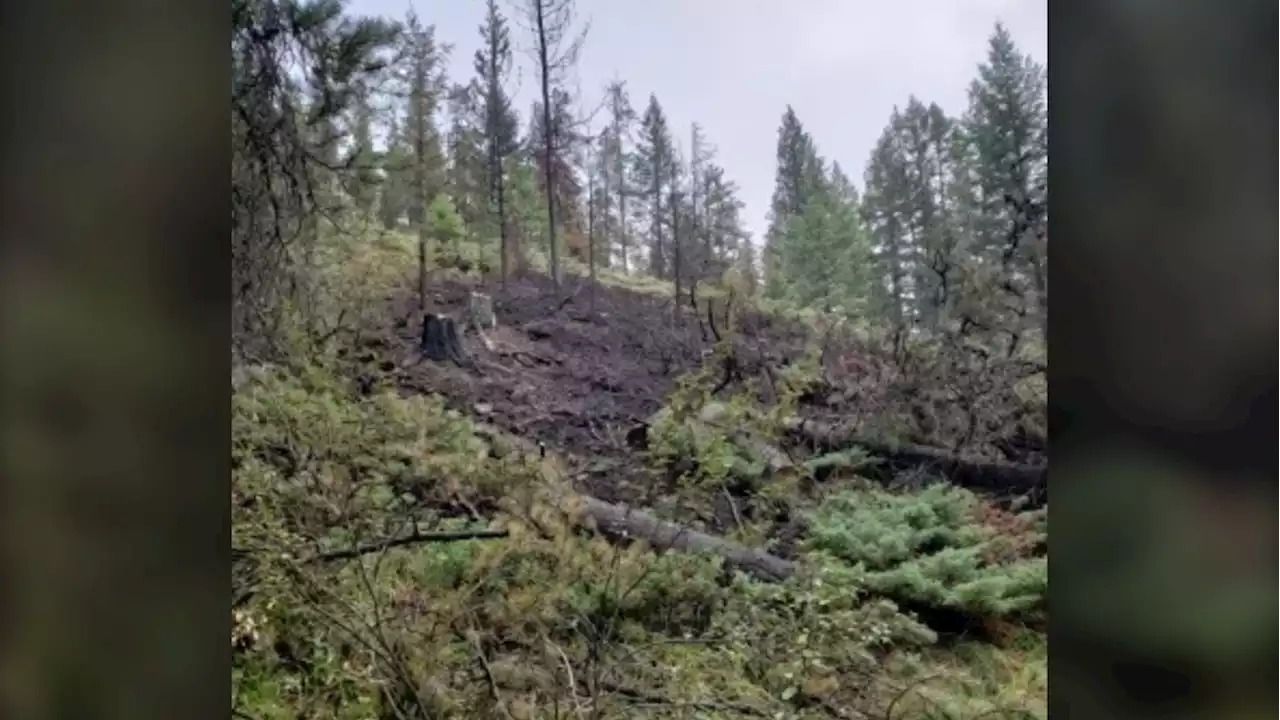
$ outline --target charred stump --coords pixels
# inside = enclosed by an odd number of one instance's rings
[[[472,364],[462,345],[456,321],[452,317],[431,314],[424,316],[420,347],[426,357],[437,362],[451,361],[463,367],[470,367]]]

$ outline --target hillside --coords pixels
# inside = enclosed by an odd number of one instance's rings
[[[353,342],[337,343],[332,361],[296,371],[259,368],[236,391],[236,544],[237,702],[251,717],[487,717],[636,717],[863,717],[953,717],[1006,708],[1044,716],[1044,641],[1038,638],[1045,587],[1042,517],[1000,510],[1043,504],[1042,485],[1007,484],[981,496],[935,481],[960,472],[1032,467],[1044,460],[1027,440],[1035,403],[1013,404],[968,435],[969,445],[954,453],[957,417],[942,416],[920,379],[937,367],[903,367],[850,334],[746,308],[711,332],[705,305],[684,310],[677,330],[669,297],[603,284],[591,312],[589,286],[572,276],[559,294],[536,272],[516,281],[496,303],[497,327],[486,333],[491,349],[473,332],[462,335],[466,363],[432,361],[421,354],[415,296],[392,293]],[[722,538],[734,547],[795,565],[781,584],[722,554],[652,553],[693,537]],[[428,312],[462,317],[469,292],[492,290],[473,276],[444,271],[431,283]],[[686,529],[631,544],[634,511],[624,509],[613,532],[592,509],[621,503]],[[871,442],[823,447],[805,427],[836,428]],[[951,465],[911,456],[924,440]],[[993,398],[977,397],[963,407],[997,407]],[[921,418],[933,417],[934,438],[924,438]]]
[[[1047,524],[1045,337],[1048,304],[1045,74],[996,19],[961,108],[950,110],[904,86],[895,106],[855,104],[859,118],[830,116],[836,104],[749,106],[748,92],[715,104],[733,119],[713,128],[664,105],[662,87],[632,87],[618,75],[596,87],[570,87],[590,34],[621,15],[580,16],[574,0],[472,6],[480,43],[459,62],[439,12],[367,17],[342,0],[232,2],[232,702],[238,718],[435,718],[945,718],[1046,716]],[[688,68],[700,87],[738,88],[739,62],[791,55],[784,37],[778,51]],[[847,133],[867,111],[888,120],[860,158],[834,152],[830,127]],[[757,127],[750,144],[716,150],[736,125]],[[521,78],[533,77],[531,109],[516,98]],[[684,26],[689,17],[655,14],[655,28]]]

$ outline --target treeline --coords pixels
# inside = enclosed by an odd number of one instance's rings
[[[486,0],[475,56],[461,63],[431,25],[411,11],[401,20],[353,17],[342,0],[232,0],[233,326],[245,337],[277,334],[282,312],[308,309],[319,290],[313,281],[320,222],[338,226],[358,222],[417,233],[421,284],[432,248],[446,262],[464,243],[492,249],[503,281],[526,270],[536,252],[558,284],[565,257],[590,268],[645,274],[675,283],[676,293],[736,266],[747,290],[788,305],[817,308],[888,324],[902,337],[924,330],[972,326],[1007,333],[1013,341],[1043,325],[1046,303],[1046,131],[1043,69],[1018,51],[1004,27],[997,27],[970,91],[970,106],[958,119],[913,97],[894,111],[867,165],[861,194],[839,163],[826,160],[792,108],[786,108],[777,140],[777,179],[762,259],[743,228],[738,188],[717,162],[714,146],[695,121],[677,128],[653,93],[638,108],[623,80],[577,95],[571,78],[588,31],[570,0],[518,0],[510,17],[496,0]],[[538,97],[525,117],[513,106],[514,78],[520,57],[532,67]]]
[[[308,204],[329,211],[354,210],[390,229],[418,231],[424,255],[429,244],[442,253],[463,240],[500,245],[501,277],[526,270],[532,252],[543,253],[557,282],[564,255],[587,266],[643,273],[678,282],[714,277],[736,262],[752,272],[756,266],[741,222],[738,189],[716,162],[714,148],[696,123],[689,125],[682,143],[655,94],[637,112],[626,84],[620,80],[577,98],[570,80],[587,28],[576,19],[572,0],[522,0],[512,18],[496,0],[488,0],[478,32],[482,44],[464,71],[453,62],[452,46],[437,36],[435,27],[411,10],[402,21],[350,17],[340,0],[232,0],[236,30],[232,61],[239,123],[265,138],[298,129],[269,124],[278,115],[300,119],[300,136],[287,142],[297,151],[297,175],[311,184],[299,194],[299,215]],[[517,47],[524,47],[538,85],[538,98],[524,119],[512,103]],[[247,195],[269,196],[289,190],[263,176],[244,183]],[[241,142],[236,149],[248,166],[263,165],[252,142]],[[272,89],[252,93],[248,85],[265,80]]]
[[[988,43],[988,53],[970,87],[968,107],[960,117],[951,117],[937,105],[909,96],[904,107],[894,108],[866,166],[861,198],[839,163],[827,162],[791,107],[784,113],[777,140],[777,173],[765,250],[765,296],[776,300],[882,320],[902,336],[922,332],[985,330],[1005,335],[1005,350],[1011,354],[1029,333],[1043,333],[1047,307],[1047,127],[1045,69],[1017,50],[1007,29],[998,23]]]

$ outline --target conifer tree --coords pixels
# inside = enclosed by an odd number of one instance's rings
[[[606,89],[606,103],[610,116],[604,147],[610,185],[616,197],[618,238],[617,243],[620,264],[623,272],[628,272],[631,248],[629,233],[630,218],[628,208],[628,200],[633,192],[628,169],[633,159],[628,148],[631,142],[636,113],[632,106],[624,82],[614,80]]]
[[[481,120],[485,151],[484,182],[488,192],[488,208],[498,230],[500,249],[500,274],[504,289],[510,272],[511,256],[517,250],[513,246],[507,220],[507,195],[506,178],[508,159],[518,148],[518,122],[506,85],[512,69],[513,59],[509,28],[505,17],[500,11],[496,0],[486,0],[485,20],[479,29],[482,43],[474,58],[474,66],[482,99]]]
[[[911,293],[909,282],[911,257],[906,216],[909,199],[906,160],[900,144],[897,129],[901,124],[899,110],[894,107],[890,122],[877,141],[866,170],[863,213],[870,235],[880,281],[875,284],[881,313],[891,322],[899,338],[904,337],[911,314],[907,304]]]
[[[373,141],[374,110],[372,106],[371,93],[368,83],[363,82],[355,85],[349,123],[351,130],[350,146],[345,164],[351,170],[345,183],[347,194],[361,213],[367,215],[372,213],[377,197],[379,163]]]
[[[647,213],[649,241],[649,273],[658,278],[669,278],[670,262],[670,249],[664,244],[665,227],[669,213],[668,207],[673,158],[673,142],[665,114],[656,96],[651,94],[641,124],[633,161],[632,182],[637,191],[637,204]]]
[[[1035,295],[1042,323],[1047,302],[1047,288],[1045,230],[1047,219],[1047,117],[1045,69],[1017,49],[1007,28],[998,22],[988,43],[988,54],[969,90],[969,105],[964,120],[965,131],[973,147],[975,173],[981,210],[977,231],[977,249],[983,261],[998,266],[1004,285],[1024,313],[1031,302],[1027,295]]]
[[[571,102],[566,86],[566,75],[576,63],[587,32],[586,25],[580,30],[574,30],[576,11],[574,0],[524,0],[526,26],[533,40],[532,48],[540,89],[539,117],[543,129],[540,134],[544,193],[547,207],[547,226],[550,268],[554,288],[559,289],[560,269],[557,230],[557,211],[562,208],[554,190],[567,181],[556,178],[558,171],[567,164],[565,156],[572,155],[572,148],[566,145],[558,145],[557,141],[568,136],[569,128],[559,126],[566,118],[557,111],[568,108]]]
[[[802,212],[807,201],[822,188],[823,180],[823,169],[812,138],[804,129],[793,108],[789,104],[784,113],[779,131],[776,152],[777,165],[774,190],[770,210],[770,225],[765,238],[764,269],[765,294],[770,297],[779,298],[785,294],[787,280],[780,270],[781,245],[786,242],[788,222]]]

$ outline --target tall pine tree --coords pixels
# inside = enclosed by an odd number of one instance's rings
[[[485,20],[479,29],[482,42],[474,57],[474,67],[482,99],[481,124],[486,162],[484,168],[484,184],[488,192],[488,209],[499,234],[500,273],[504,289],[511,270],[513,255],[519,252],[512,239],[507,219],[507,186],[506,182],[508,159],[518,148],[518,122],[506,85],[512,69],[513,61],[510,33],[506,19],[500,11],[496,0],[486,0]]]
[[[648,270],[654,277],[668,278],[671,260],[665,232],[669,214],[668,208],[674,149],[672,138],[665,114],[656,96],[651,95],[642,119],[633,159],[632,184],[636,191],[637,211],[647,215],[649,240]]]

